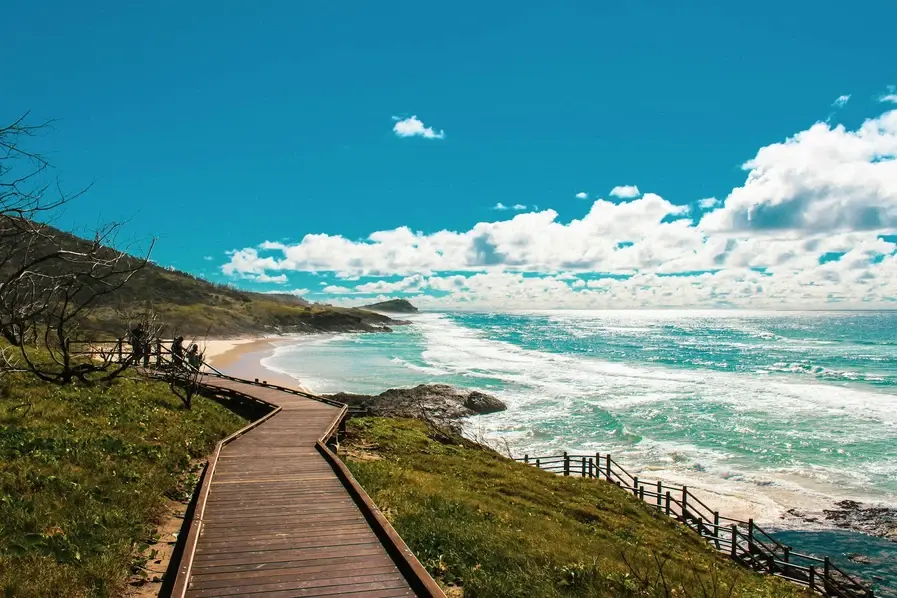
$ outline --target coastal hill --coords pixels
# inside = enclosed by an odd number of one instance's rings
[[[136,273],[128,283],[110,295],[103,296],[86,324],[89,333],[117,336],[124,334],[127,322],[137,318],[140,312],[151,308],[165,326],[164,334],[170,335],[176,332],[188,336],[214,336],[317,332],[366,332],[389,331],[393,325],[406,324],[382,314],[356,308],[345,308],[309,302],[299,297],[284,293],[262,293],[245,291],[226,285],[213,283],[187,273],[150,263]],[[68,233],[47,227],[48,232],[66,249],[85,251],[91,246],[91,242]],[[50,273],[57,273],[68,266],[63,259],[42,263],[41,268]],[[39,255],[41,247],[32,250]]]
[[[400,313],[417,313],[420,311],[406,299],[393,299],[372,304],[361,306],[360,309],[376,311],[377,312]]]

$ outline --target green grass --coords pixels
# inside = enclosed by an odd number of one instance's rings
[[[188,412],[164,384],[140,379],[120,379],[109,385],[89,387],[46,385],[27,375],[15,374],[0,378],[0,596],[43,597],[117,596],[122,594],[142,544],[150,540],[164,509],[165,497],[178,499],[191,472],[191,461],[209,454],[216,442],[246,422],[214,402],[199,397]]]
[[[412,420],[367,418],[350,420],[347,436],[341,449],[348,466],[430,573],[453,594],[473,598],[487,597],[636,596],[731,596],[739,598],[805,595],[788,583],[748,572],[718,554],[691,531],[660,514],[610,483],[557,476],[510,460],[467,441],[432,433],[423,422]],[[658,562],[662,564],[669,595],[660,579]]]

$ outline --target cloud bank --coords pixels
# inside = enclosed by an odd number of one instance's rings
[[[675,205],[654,192],[641,194],[635,186],[616,187],[611,193],[624,201],[595,200],[586,215],[563,224],[554,210],[522,212],[504,220],[477,223],[468,230],[422,233],[404,227],[371,233],[365,240],[351,240],[338,235],[308,234],[298,243],[267,242],[231,252],[223,273],[236,277],[276,279],[291,272],[334,272],[344,280],[359,279],[354,286],[324,285],[328,300],[350,302],[361,296],[410,296],[424,307],[545,309],[549,308],[682,307],[722,306],[807,308],[840,307],[897,307],[897,109],[868,120],[854,131],[820,122],[780,143],[768,144],[742,166],[747,178],[723,199],[695,199],[691,206]]]

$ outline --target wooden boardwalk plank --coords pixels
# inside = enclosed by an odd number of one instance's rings
[[[416,595],[332,466],[316,448],[316,441],[331,428],[341,408],[283,391],[222,378],[209,378],[202,383],[226,391],[235,391],[281,407],[281,411],[221,448],[203,508],[185,596],[191,598],[226,596],[278,598],[315,596],[387,598]]]

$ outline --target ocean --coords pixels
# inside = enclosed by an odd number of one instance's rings
[[[842,498],[897,507],[897,312],[609,311],[556,311],[519,313],[423,313],[410,317],[413,323],[390,334],[305,336],[281,341],[264,366],[295,377],[318,393],[342,391],[376,394],[388,388],[434,382],[479,389],[499,396],[509,406],[506,412],[470,418],[466,431],[518,456],[557,454],[565,450],[579,453],[608,452],[634,475],[688,485],[725,515],[754,519],[763,526],[807,534],[815,525],[787,514],[789,508],[816,515]],[[897,560],[897,543],[874,544],[892,566]],[[897,585],[897,571],[882,570]],[[815,531],[827,534],[821,522]]]

